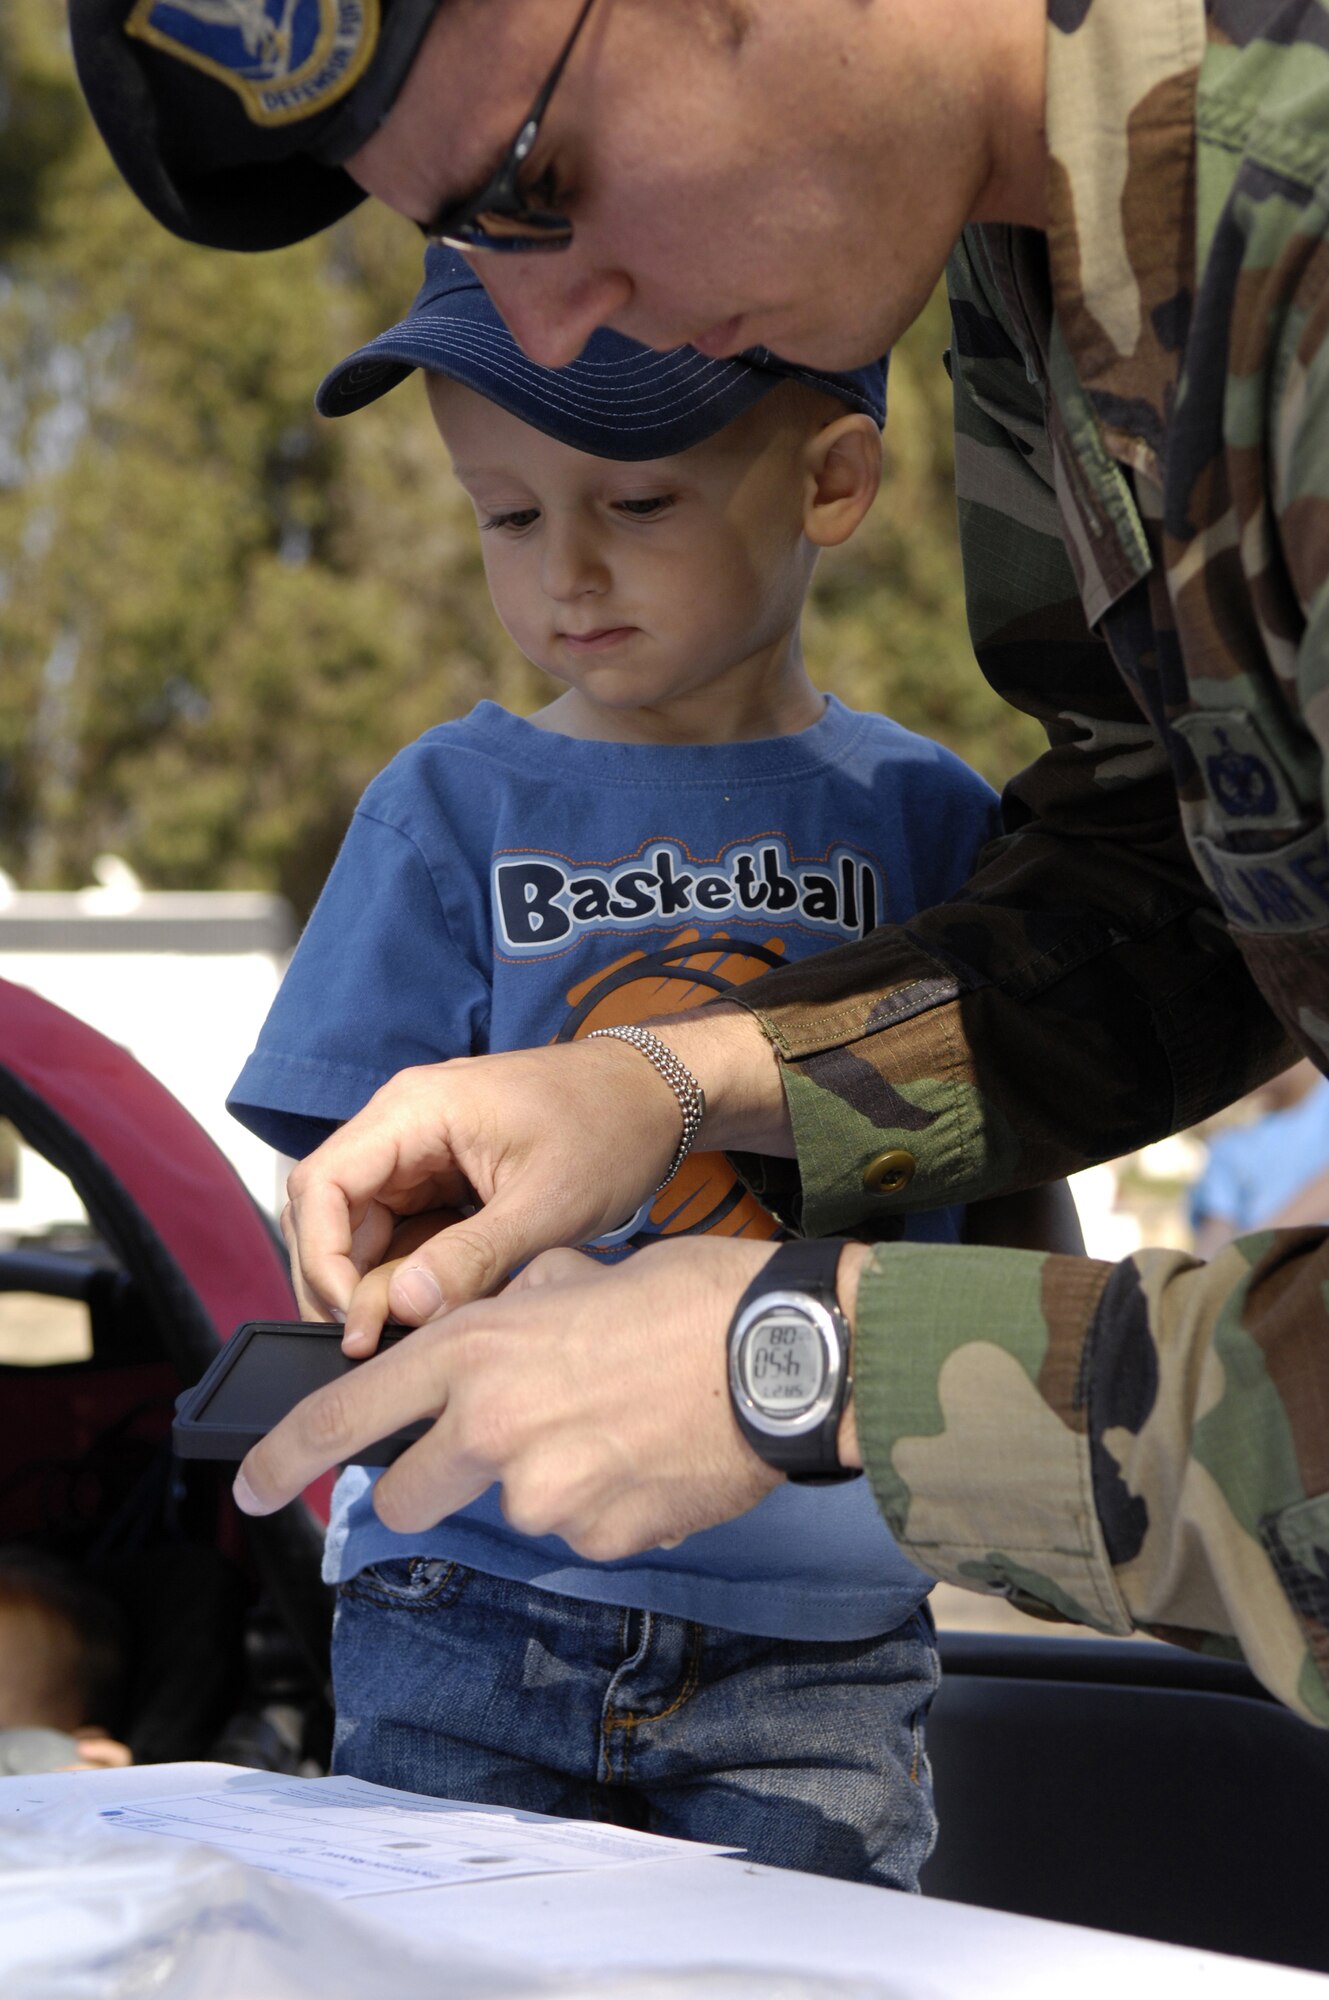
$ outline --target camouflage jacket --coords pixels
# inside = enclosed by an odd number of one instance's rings
[[[798,1162],[743,1161],[755,1190],[806,1233],[887,1234],[900,1211],[1026,1185],[1123,1152],[1206,1115],[1291,1058],[1290,1037],[1329,1069],[1329,844],[1324,820],[1329,733],[1329,0],[1049,0],[1047,233],[987,226],[968,231],[950,264],[961,533],[971,629],[984,674],[1005,697],[1040,717],[1051,747],[1007,789],[1006,828],[960,900],[743,991],[782,1058]],[[1009,1251],[882,1247],[863,1282],[856,1367],[860,1435],[878,1499],[904,1545],[934,1573],[1042,1604],[1106,1630],[1143,1629],[1244,1653],[1282,1699],[1329,1723],[1329,1241],[1315,1231],[1248,1237],[1210,1264],[1146,1251],[1117,1266]]]

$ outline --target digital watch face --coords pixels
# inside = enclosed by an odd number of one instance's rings
[[[742,1332],[734,1356],[735,1383],[750,1419],[764,1430],[800,1429],[821,1419],[832,1389],[830,1343],[817,1315],[796,1303],[767,1299]]]
[[[795,1311],[766,1311],[745,1336],[741,1359],[743,1386],[751,1402],[765,1414],[778,1417],[800,1415],[817,1400],[827,1373],[824,1345],[818,1330],[806,1316]]]

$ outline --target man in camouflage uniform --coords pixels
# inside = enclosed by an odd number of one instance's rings
[[[844,276],[812,313],[669,321],[668,257],[639,271],[590,258],[613,184],[564,259],[481,256],[477,264],[518,334],[546,363],[575,351],[593,313],[647,339],[763,337],[795,358],[841,367],[883,346],[921,298],[960,158],[987,142],[1006,167],[971,185],[950,270],[961,521],[971,628],[988,678],[1047,727],[1050,751],[1008,789],[1007,828],[963,900],[744,990],[741,1003],[663,1030],[708,1092],[707,1141],[736,1148],[754,1189],[803,1233],[885,1236],[904,1210],[979,1197],[1074,1170],[1204,1116],[1303,1049],[1329,1069],[1329,871],[1322,742],[1329,730],[1328,559],[1329,7],[1321,0],[1052,0],[1038,22],[1038,104],[1030,100],[1030,6],[899,11],[900,116],[916,110],[924,165],[890,245],[910,251],[876,320],[858,313],[868,255],[856,224],[835,240]],[[1329,1244],[1314,1231],[1245,1238],[1209,1264],[1148,1251],[1116,1266],[1002,1250],[848,1246],[840,1292],[856,1319],[856,1399],[841,1436],[903,1544],[935,1573],[1113,1631],[1144,1629],[1244,1654],[1283,1700],[1329,1723]],[[535,1261],[520,1292],[455,1312],[331,1398],[307,1404],[245,1463],[244,1503],[266,1511],[355,1445],[428,1408],[444,1417],[377,1489],[384,1519],[409,1529],[501,1479],[513,1521],[602,1557],[680,1535],[750,1505],[770,1480],[735,1434],[723,1398],[723,1324],[763,1252],[713,1243],[587,1274],[566,1252]],[[306,1302],[370,1337],[387,1309],[411,1321],[482,1294],[525,1256],[603,1229],[649,1190],[678,1138],[674,1103],[633,1051],[606,1044],[406,1073],[293,1177],[288,1229]],[[429,174],[430,38],[379,132],[351,160],[358,179],[410,214],[434,212]],[[846,105],[844,151],[788,143],[812,180],[862,166],[853,94],[892,10],[824,10],[831,76]],[[394,1221],[473,1191],[486,1205],[354,1295],[355,1277],[385,1255]],[[976,76],[967,27],[1004,103],[942,133],[925,123],[948,64]],[[717,3],[733,60],[758,64],[808,6]],[[236,240],[167,195],[118,130],[120,163],[158,214],[206,240]],[[783,224],[755,197],[739,219],[773,265]],[[796,71],[799,101],[816,102],[828,68],[810,41]],[[615,80],[612,0],[594,74],[606,102]],[[588,86],[574,63],[560,87],[572,119]],[[644,62],[646,100],[666,72]]]

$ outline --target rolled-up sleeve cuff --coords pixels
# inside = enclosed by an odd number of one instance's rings
[[[970,1075],[958,1004],[952,1003],[906,1021],[895,1020],[852,1042],[791,1056],[781,1022],[754,1007],[754,1017],[781,1058],[781,1077],[795,1146],[796,1162],[733,1157],[734,1167],[754,1195],[791,1227],[806,1235],[881,1234],[880,1224],[990,1191],[987,1183],[1001,1184],[1016,1164],[1016,1147],[989,1106],[985,1117]],[[883,1178],[879,1167],[889,1157],[899,1169]],[[914,1079],[906,1086],[889,1083],[886,1072]]]

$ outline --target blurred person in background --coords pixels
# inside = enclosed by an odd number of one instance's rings
[[[1207,1259],[1244,1232],[1329,1222],[1329,1081],[1307,1060],[1302,1060],[1250,1094],[1247,1104],[1259,1114],[1250,1121],[1219,1132],[1208,1143],[1208,1160],[1191,1193],[1190,1216],[1196,1253]]]
[[[0,1550],[0,1775],[128,1766],[133,1760],[129,1748],[110,1733],[123,1699],[125,1648],[121,1620],[108,1599],[76,1569],[31,1549],[17,1547]]]

